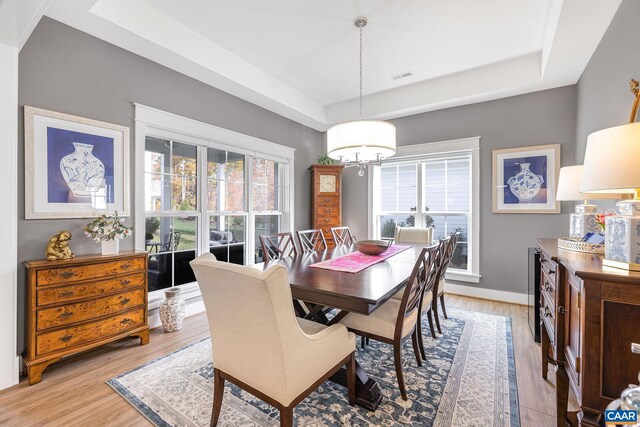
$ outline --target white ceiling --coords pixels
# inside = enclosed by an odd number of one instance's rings
[[[283,115],[320,130],[334,123],[355,118],[358,113],[358,31],[352,23],[357,16],[366,16],[370,22],[364,30],[364,113],[365,117],[390,118],[576,83],[622,0],[462,0],[234,0],[54,0],[46,14],[51,17]],[[409,71],[414,74],[410,77],[395,81],[390,77]]]

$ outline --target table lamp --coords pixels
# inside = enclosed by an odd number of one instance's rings
[[[629,193],[634,195],[633,199],[620,201],[616,205],[616,215],[606,218],[605,245],[605,258],[602,265],[640,272],[640,123],[635,123],[640,102],[640,84],[635,80],[631,80],[631,90],[635,97],[629,124],[601,130],[589,135],[585,156],[582,184],[580,190],[584,193]]]
[[[557,201],[584,201],[575,207],[575,212],[570,215],[570,237],[583,238],[588,232],[601,233],[601,226],[596,222],[597,206],[588,202],[588,199],[620,199],[624,196],[618,193],[584,193],[579,190],[583,179],[583,165],[576,165],[561,168],[559,176],[557,193],[556,198]]]

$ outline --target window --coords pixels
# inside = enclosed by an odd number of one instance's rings
[[[463,140],[446,143],[423,144],[418,146],[400,147],[396,155],[379,166],[374,168],[370,182],[372,198],[370,209],[370,234],[377,238],[393,238],[396,226],[434,227],[434,239],[440,239],[459,231],[461,235],[450,264],[451,273],[459,280],[468,280],[476,282],[479,277],[478,270],[478,192],[477,175],[478,149],[478,139],[474,138],[462,144]]]
[[[136,105],[136,188],[139,195],[136,199],[136,212],[145,212],[135,218],[135,247],[149,252],[149,292],[182,285],[196,296],[200,294],[189,262],[202,253],[211,252],[219,260],[239,264],[249,264],[263,260],[258,235],[291,230],[293,219],[291,208],[292,204],[291,177],[289,170],[293,163],[293,150],[279,145],[141,106]],[[258,145],[271,153],[259,153],[248,149]],[[180,129],[180,132],[168,130],[170,128]]]

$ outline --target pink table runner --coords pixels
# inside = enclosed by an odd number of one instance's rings
[[[342,256],[310,265],[310,267],[350,273],[357,273],[372,265],[383,261],[411,247],[412,246],[400,245],[391,245],[383,254],[376,256],[367,255],[360,252],[355,252]]]

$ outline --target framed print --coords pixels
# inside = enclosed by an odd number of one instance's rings
[[[130,216],[129,184],[129,128],[117,125],[32,107],[24,106],[25,134],[25,219],[67,218],[86,218],[117,210],[120,216]]]
[[[493,194],[493,213],[561,213],[560,202],[556,201],[557,184],[560,167],[560,144],[553,144],[509,149],[493,150],[492,168]]]

